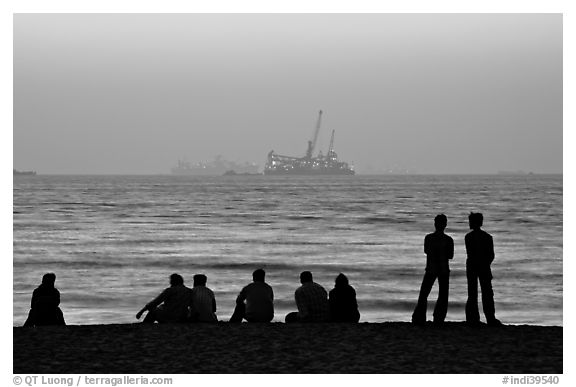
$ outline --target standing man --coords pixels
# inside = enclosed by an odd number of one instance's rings
[[[480,213],[470,213],[469,218],[469,227],[473,230],[465,236],[465,242],[467,254],[466,269],[468,288],[468,297],[465,310],[467,324],[476,325],[480,323],[480,319],[478,307],[478,282],[479,280],[482,293],[482,301],[484,314],[488,325],[499,326],[503,324],[495,317],[494,297],[491,281],[493,279],[490,266],[495,257],[493,242],[491,235],[481,229],[483,222],[483,215]]]
[[[314,282],[311,271],[305,271],[300,274],[300,281],[302,285],[295,291],[295,300],[298,308],[298,312],[293,312],[288,314],[285,319],[286,323],[295,322],[326,322],[330,320],[328,295],[325,289],[320,285]]]
[[[192,291],[191,310],[191,316],[190,318],[191,322],[217,322],[216,311],[216,303],[214,294],[212,290],[206,287],[207,279],[206,275],[202,274],[196,274],[193,278],[194,283]]]
[[[429,294],[437,277],[439,288],[438,297],[433,314],[433,322],[439,324],[444,322],[447,313],[449,290],[449,260],[453,258],[454,252],[454,243],[452,238],[444,233],[447,223],[447,218],[444,214],[436,215],[434,220],[435,232],[430,234],[426,235],[424,242],[424,251],[427,256],[425,274],[421,286],[417,305],[412,316],[412,322],[415,324],[423,324],[426,322],[427,300]]]
[[[274,316],[274,307],[273,303],[274,297],[272,287],[265,282],[265,271],[262,269],[258,269],[253,272],[253,282],[244,287],[241,291],[236,300],[236,308],[229,322],[241,322],[245,319],[249,322],[271,322]]]

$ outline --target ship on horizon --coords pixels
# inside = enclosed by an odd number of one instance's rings
[[[305,157],[299,157],[285,156],[277,154],[273,150],[268,153],[267,160],[264,170],[264,175],[355,175],[354,168],[347,163],[339,161],[336,153],[333,148],[335,130],[332,131],[329,148],[325,157],[320,151],[317,157],[313,157],[313,153],[315,148],[321,124],[322,110],[320,110],[318,116],[313,139],[308,141],[308,147]]]
[[[37,174],[36,171],[21,171],[14,169],[13,170],[13,176],[34,176]]]
[[[223,159],[222,156],[217,156],[212,162],[202,162],[192,163],[182,160],[178,160],[177,166],[171,169],[171,174],[176,175],[203,176],[220,176],[228,172],[233,171],[237,174],[257,174],[259,169],[258,165],[254,163],[250,163],[246,162],[241,164]]]

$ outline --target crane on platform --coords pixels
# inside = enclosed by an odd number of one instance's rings
[[[332,131],[329,148],[327,153],[326,158],[330,160],[334,158],[333,155],[335,153],[333,147],[334,142],[334,138],[335,130],[332,130]]]
[[[306,158],[311,159],[312,157],[313,152],[316,146],[316,144],[319,132],[321,126],[322,110],[320,110],[318,116],[315,129],[314,136],[312,140],[308,141],[308,148],[306,154]]]

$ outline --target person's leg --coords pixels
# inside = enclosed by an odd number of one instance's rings
[[[446,317],[448,305],[449,291],[449,273],[443,273],[438,276],[439,292],[438,297],[433,315],[435,323],[443,323]]]
[[[243,318],[247,319],[245,320],[251,323],[270,323],[273,319],[274,318],[273,314],[267,314],[269,315],[256,316],[258,317],[250,316],[251,317],[246,316]]]
[[[143,323],[154,323],[157,319],[157,309],[155,308],[153,309],[148,311],[143,321]]]
[[[501,325],[501,323],[496,319],[495,314],[494,295],[492,286],[491,282],[492,278],[491,272],[487,271],[489,272],[483,273],[479,276],[479,280],[482,293],[482,301],[484,314],[489,325]]]
[[[479,323],[480,319],[478,308],[478,278],[477,273],[473,270],[468,267],[466,272],[467,278],[467,282],[468,296],[465,309],[466,321],[473,324]]]
[[[425,272],[422,282],[421,286],[418,300],[417,305],[412,315],[412,322],[416,324],[422,324],[426,322],[427,300],[432,287],[435,281],[436,277],[434,274],[430,274],[429,272]]]
[[[242,301],[242,303],[237,303],[234,311],[233,314],[230,319],[229,322],[234,323],[241,323],[242,321],[245,317],[245,305]]]

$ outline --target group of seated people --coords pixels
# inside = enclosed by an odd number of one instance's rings
[[[183,277],[173,273],[170,277],[170,286],[142,308],[135,316],[139,320],[146,311],[143,323],[217,322],[215,296],[213,291],[206,286],[207,278],[204,274],[193,275],[193,288],[185,287]],[[348,279],[342,272],[336,277],[335,286],[329,293],[320,285],[313,281],[312,272],[305,271],[300,274],[301,285],[295,292],[295,299],[298,311],[289,313],[285,318],[285,322],[359,322],[360,316],[354,288],[349,285]],[[258,269],[253,272],[253,282],[244,287],[237,296],[235,309],[229,321],[233,323],[239,323],[245,320],[249,322],[271,322],[274,317],[274,295],[272,287],[265,282],[265,270]],[[59,307],[60,295],[54,284],[56,277],[52,272],[44,275],[42,284],[34,291],[31,310],[24,326],[55,325],[65,325],[63,314]]]
[[[144,312],[149,311],[143,321],[147,323],[160,322],[217,322],[215,293],[206,286],[207,278],[204,274],[198,274],[193,277],[193,288],[186,287],[182,277],[178,274],[171,274],[170,279],[170,287],[165,289],[160,295],[146,305],[135,315],[139,320]],[[295,299],[298,311],[289,313],[285,318],[285,322],[358,322],[360,317],[357,303],[355,290],[349,285],[347,277],[343,274],[338,274],[334,289],[328,294],[322,286],[314,282],[312,272],[305,271],[300,274],[301,285],[295,292]],[[270,322],[274,317],[274,293],[272,287],[265,282],[265,270],[258,269],[253,272],[253,282],[244,287],[240,292],[236,300],[236,307],[229,321],[233,323],[238,323],[244,320],[251,322]]]

